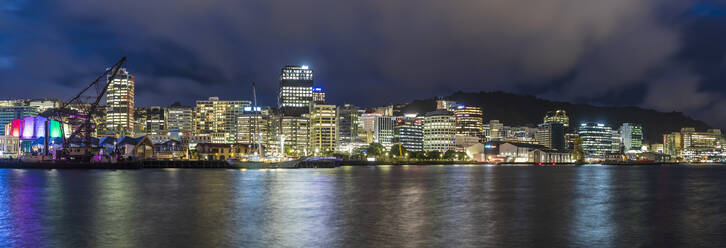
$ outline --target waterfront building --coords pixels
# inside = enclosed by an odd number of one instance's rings
[[[212,138],[212,142],[227,143],[235,143],[237,125],[236,124],[237,118],[243,114],[243,107],[252,105],[250,101],[223,101],[216,97],[210,97],[207,101],[200,100],[196,101],[195,117],[194,122],[195,134],[209,134]]]
[[[135,85],[134,76],[127,71],[126,68],[121,68],[115,78],[109,78],[110,82],[106,94],[106,110],[105,127],[106,131],[119,136],[128,136],[134,134],[134,93]]]
[[[286,66],[282,68],[280,79],[280,84],[278,98],[278,105],[283,115],[292,116],[300,116],[309,113],[309,109],[313,100],[312,94],[314,77],[313,76],[313,70],[306,66]]]
[[[318,104],[325,104],[326,98],[326,97],[325,93],[321,87],[316,87],[312,88],[312,95],[313,103]]]
[[[503,124],[498,120],[492,120],[487,124],[485,124],[483,128],[485,137],[487,141],[499,141],[503,139],[505,137],[506,131]]]
[[[423,126],[423,151],[436,151],[443,152],[454,149],[456,129],[456,119],[452,112],[445,110],[437,110],[425,114]]]
[[[623,123],[620,128],[620,133],[623,145],[623,151],[627,153],[640,152],[642,148],[643,144],[643,132],[642,125],[633,123]]]
[[[146,133],[152,135],[168,135],[168,129],[167,118],[168,114],[167,109],[159,106],[151,106],[147,114],[146,125]]]
[[[20,119],[32,116],[36,116],[39,114],[38,107],[32,106],[6,106],[4,107],[0,107],[0,127],[4,127],[13,120]]]
[[[193,133],[193,109],[188,107],[177,106],[173,106],[168,108],[167,119],[168,128],[172,137],[179,137]]]
[[[723,136],[719,129],[709,129],[705,132],[698,132],[693,128],[682,128],[681,133],[683,145],[682,157],[687,161],[700,162],[722,161],[726,158],[726,154],[722,146]]]
[[[375,121],[374,130],[374,142],[379,143],[387,149],[391,148],[393,144],[395,118],[391,116],[387,116],[383,115],[385,116],[380,116],[376,117]]]
[[[612,138],[611,145],[611,149],[610,153],[615,154],[621,154],[622,152],[623,143],[622,138],[618,130],[612,128],[611,133],[611,140]]]
[[[483,117],[483,113],[480,107],[459,105],[454,108],[454,113],[456,120],[456,133],[457,135],[474,137],[478,138],[483,142],[484,134]]]
[[[270,133],[266,129],[268,126],[266,122],[269,119],[263,118],[263,111],[261,107],[247,106],[243,108],[243,114],[237,117],[236,130],[236,143],[255,145],[258,144],[264,144],[267,139],[266,134]],[[265,112],[270,112],[266,108]]]
[[[673,158],[677,160],[682,157],[682,153],[684,148],[682,134],[679,132],[675,132],[664,135],[663,145],[664,153],[669,155]]]
[[[535,138],[539,144],[551,149],[560,150],[565,149],[565,138],[564,125],[558,122],[550,122],[548,123],[540,124],[537,132]]]
[[[134,108],[133,121],[133,126],[134,134],[142,136],[148,134],[146,132],[149,109],[140,107]],[[107,133],[103,136],[119,136],[115,132],[107,130],[106,131]]]
[[[198,155],[198,158],[202,160],[217,160],[240,159],[246,155],[253,150],[248,144],[230,144],[208,143],[198,143],[195,149]]]
[[[361,128],[358,130],[361,131],[359,135],[361,139],[367,144],[375,142],[374,136],[376,123],[376,118],[383,116],[383,115],[375,113],[362,113],[360,119],[360,124]]]
[[[539,129],[534,127],[520,126],[515,127],[502,127],[506,131],[503,141],[517,143],[522,143],[537,144],[536,135]]]
[[[393,145],[401,144],[407,151],[416,152],[423,151],[423,118],[410,115],[400,118],[396,119],[394,129],[394,136]]]
[[[558,123],[562,124],[565,128],[566,130],[569,126],[569,118],[567,115],[565,110],[558,110],[554,111],[550,111],[546,113],[543,123],[545,124],[550,123]]]
[[[333,105],[312,104],[310,116],[310,137],[309,135],[310,150],[314,152],[315,155],[322,155],[331,153],[336,150],[337,142],[337,107]]]
[[[164,142],[154,145],[154,158],[161,160],[184,160],[189,159],[188,146],[180,141],[176,140],[169,140]]]
[[[572,163],[571,154],[568,152],[548,148],[542,145],[521,143],[506,142],[498,144],[498,154],[494,155],[496,157],[503,158],[503,162],[526,163]],[[556,124],[560,125],[562,124],[558,123]]]
[[[360,120],[360,109],[354,105],[348,104],[344,104],[343,106],[339,106],[337,111],[338,113],[338,150],[341,151],[352,152],[356,148],[366,145],[365,140],[360,138],[359,130],[362,130]]]
[[[585,155],[591,158],[596,158],[603,159],[606,153],[612,152],[612,129],[609,127],[601,123],[594,123],[591,122],[587,123],[582,123],[578,128],[578,136],[583,139],[582,147]]]
[[[20,140],[18,136],[6,135],[4,136],[0,136],[0,159],[17,158],[20,156]]]
[[[282,116],[280,123],[280,133],[282,142],[281,148],[287,155],[300,156],[304,156],[310,154],[311,151],[308,150],[309,124],[310,121],[307,114],[305,114],[299,117],[293,116]]]
[[[458,152],[466,152],[467,148],[468,148],[477,144],[480,144],[481,142],[480,138],[466,135],[460,135],[456,134],[455,137],[454,145],[455,149],[454,150]]]

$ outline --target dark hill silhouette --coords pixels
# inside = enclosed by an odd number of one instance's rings
[[[542,122],[546,112],[558,109],[562,109],[566,111],[572,127],[584,122],[599,122],[616,129],[624,122],[633,122],[643,124],[644,138],[651,143],[662,143],[663,134],[678,131],[683,127],[693,127],[697,130],[705,130],[711,127],[705,123],[691,118],[679,112],[663,112],[635,107],[600,107],[583,104],[575,104],[564,102],[558,102],[541,99],[534,96],[508,93],[499,92],[485,92],[473,93],[457,92],[443,99],[450,100],[467,105],[479,106],[483,109],[485,121],[498,120],[509,126],[534,126]],[[415,100],[401,109],[401,113],[424,113],[435,110],[436,104],[436,98],[421,100]]]

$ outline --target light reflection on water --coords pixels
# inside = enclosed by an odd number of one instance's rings
[[[122,171],[44,170],[0,170],[0,247],[95,246],[150,247],[352,247],[395,247],[568,246],[572,247],[631,246],[724,246],[726,224],[726,167],[562,167],[436,166],[381,166],[377,167],[346,167],[334,169],[280,170],[193,170],[189,169]]]

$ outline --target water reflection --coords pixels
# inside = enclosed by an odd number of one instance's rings
[[[336,169],[284,170],[156,170],[130,171],[0,170],[0,246],[42,247],[47,246],[74,247],[96,246],[161,247],[416,247],[428,246],[451,247],[512,246],[577,247],[624,246],[628,247],[681,245],[686,246],[723,246],[726,216],[725,168],[637,167],[546,167],[450,166],[384,166],[380,167],[345,167]]]
[[[589,246],[610,247],[614,245],[615,229],[615,220],[611,217],[614,213],[612,197],[612,172],[617,169],[606,167],[602,168],[590,167],[577,168],[576,178],[573,182],[574,192],[574,198],[572,202],[573,217],[569,235],[573,238],[573,245],[577,247]]]

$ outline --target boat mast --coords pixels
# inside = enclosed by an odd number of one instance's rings
[[[263,156],[262,153],[262,148],[260,143],[259,140],[261,138],[258,129],[258,116],[257,107],[256,90],[256,86],[254,82],[252,83],[253,95],[253,105],[254,103],[252,110],[254,114],[254,123],[255,141],[258,147],[258,152],[259,156]]]

